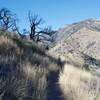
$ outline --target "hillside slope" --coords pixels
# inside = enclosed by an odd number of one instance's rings
[[[68,25],[64,28],[60,29],[56,35],[57,39],[56,37],[55,42],[54,44],[56,45],[52,48],[51,48],[50,52],[55,54],[58,55],[65,57],[65,59],[69,60],[68,59],[68,56],[70,61],[70,59],[72,60],[79,63],[83,66],[83,64],[86,64],[90,66],[94,66],[99,67],[100,65],[100,44],[99,46],[100,40],[100,22],[99,20],[89,19],[84,21],[83,21],[69,25]]]
[[[56,83],[58,80],[59,69],[60,67],[58,63],[58,60],[45,53],[44,49],[32,41],[23,39],[13,33],[12,34],[8,32],[6,33],[2,32],[4,33],[0,33],[0,100],[55,100],[56,97],[57,99],[58,100],[59,100],[59,96],[61,95],[60,90],[59,91],[55,91],[59,87]],[[52,93],[52,87],[54,88],[55,93]],[[51,85],[49,84],[56,84],[50,88]],[[56,80],[52,80],[53,78],[54,77],[56,78]],[[57,76],[53,76],[54,75],[55,75]],[[52,74],[53,73],[55,74]],[[55,94],[57,95],[54,95]]]

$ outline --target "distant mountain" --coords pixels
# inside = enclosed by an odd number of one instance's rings
[[[67,27],[62,28],[57,32],[55,38],[56,36],[55,40],[54,44],[55,44],[53,48],[51,48],[50,52],[60,56],[66,57],[64,58],[67,59],[69,57],[74,60],[82,64],[87,63],[90,65],[96,66],[100,66],[99,62],[100,56],[100,20],[90,19],[89,19],[76,23],[71,24],[66,26]],[[93,58],[94,59],[95,59],[93,64],[92,60],[90,63],[90,60],[88,60]]]

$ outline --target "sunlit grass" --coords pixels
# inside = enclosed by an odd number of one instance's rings
[[[94,77],[91,73],[84,70],[79,69],[74,67],[70,65],[65,65],[63,72],[61,72],[59,79],[59,83],[62,91],[64,95],[65,100],[100,100],[97,98],[100,98],[100,93],[99,95],[100,89],[100,79],[95,76]]]

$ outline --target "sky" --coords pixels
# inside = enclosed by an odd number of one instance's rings
[[[28,17],[28,11],[30,11],[34,14],[38,14],[40,17],[44,19],[46,24],[44,25],[51,25],[53,29],[57,30],[58,29],[63,27],[68,24],[69,24],[83,20],[90,18],[99,19],[100,19],[100,0],[0,0],[0,8],[5,7],[12,11],[12,13],[16,13],[18,17],[19,21],[19,27],[22,29],[27,28],[29,26]]]

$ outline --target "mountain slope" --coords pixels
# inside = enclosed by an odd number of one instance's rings
[[[90,19],[83,21],[69,25],[67,25],[67,27],[60,29],[56,34],[55,45],[50,51],[52,53],[56,53],[54,54],[59,55],[65,57],[68,61],[68,56],[70,61],[70,59],[75,61],[81,63],[81,65],[85,64],[92,65],[94,64],[96,66],[100,66],[99,63],[97,65],[96,61],[97,62],[99,61],[100,57],[100,47],[99,42],[100,44],[100,22],[99,20]],[[95,61],[94,63],[90,62],[89,63],[89,59],[92,59],[93,58],[95,59],[96,63]],[[87,60],[85,60],[87,56],[88,56],[88,62]],[[84,55],[88,55],[86,56]]]

